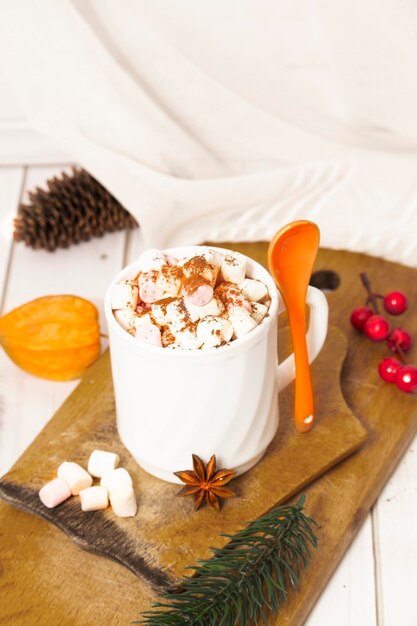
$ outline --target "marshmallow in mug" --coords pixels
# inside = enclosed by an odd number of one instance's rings
[[[268,312],[270,301],[267,285],[246,275],[246,262],[244,257],[238,253],[228,251],[223,255],[209,248],[202,248],[195,255],[177,260],[156,249],[145,251],[139,259],[140,270],[137,276],[116,285],[111,299],[114,316],[121,326],[138,340],[160,347],[173,349],[192,350],[220,347],[243,336],[260,324]]]

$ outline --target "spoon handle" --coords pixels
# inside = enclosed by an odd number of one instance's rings
[[[299,432],[307,432],[313,426],[314,420],[314,404],[311,375],[306,340],[306,325],[305,302],[296,300],[286,307],[288,311],[293,345],[296,371],[295,384],[295,405],[294,412],[295,426]]]

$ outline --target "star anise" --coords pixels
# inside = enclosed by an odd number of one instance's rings
[[[235,495],[235,492],[223,486],[233,479],[237,470],[223,469],[216,471],[216,458],[213,454],[206,466],[204,463],[197,455],[193,454],[193,470],[188,470],[173,472],[185,485],[177,495],[184,496],[194,496],[195,502],[195,510],[198,510],[205,501],[220,512],[221,506],[221,498],[227,498]]]

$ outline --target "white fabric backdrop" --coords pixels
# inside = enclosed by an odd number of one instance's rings
[[[417,265],[417,5],[414,0],[351,0],[348,4],[326,0],[152,0],[0,0],[0,61],[33,127],[59,141],[68,153],[107,186],[139,220],[147,244],[159,246],[199,242],[205,239],[261,239],[270,237],[284,222],[301,217],[315,220],[321,226],[323,246],[346,247]]]

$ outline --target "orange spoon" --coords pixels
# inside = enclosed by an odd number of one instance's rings
[[[271,241],[268,251],[268,267],[278,287],[286,306],[289,318],[294,351],[296,375],[295,380],[295,424],[298,431],[303,432],[310,430],[314,422],[314,403],[306,340],[306,323],[305,308],[307,290],[313,266],[319,246],[320,232],[318,228],[314,223],[302,219],[288,224],[278,231]]]

